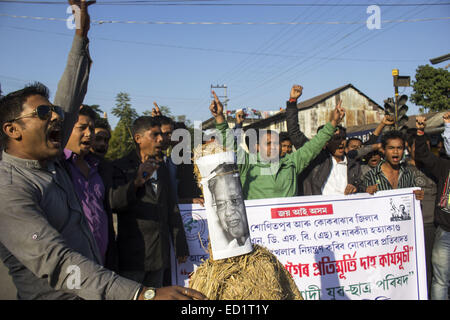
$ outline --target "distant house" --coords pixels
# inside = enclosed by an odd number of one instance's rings
[[[347,112],[342,124],[344,127],[363,126],[371,124],[375,124],[374,129],[384,116],[384,109],[370,98],[351,84],[346,85],[335,89],[301,102],[297,105],[298,109],[298,115],[300,128],[305,134],[309,138],[315,135],[319,126],[323,125],[330,120],[331,114],[339,100],[342,100],[342,106]],[[278,113],[267,118],[251,123],[243,127],[246,129],[252,128],[257,129],[271,129],[279,132],[283,131],[287,131],[285,109]],[[369,132],[374,130],[372,128]]]
[[[432,112],[425,114],[421,114],[421,116],[425,116],[427,119],[427,125],[425,129],[425,133],[430,137],[432,146],[435,146],[440,138],[441,135],[444,130],[444,126],[443,115],[448,111],[441,111],[439,112]],[[367,139],[368,133],[374,131],[378,124],[379,123],[371,123],[373,124],[361,125],[347,127],[347,137],[358,137],[364,141]],[[409,128],[415,128],[415,121],[416,115],[409,115],[407,124],[405,125]]]
[[[307,100],[300,102],[297,106],[300,129],[308,138],[312,138],[316,133],[319,126],[324,124],[329,121],[332,112],[340,98],[342,101],[342,105],[347,112],[342,124],[347,130],[347,137],[359,137],[364,143],[368,138],[370,133],[373,132],[384,116],[384,109],[370,98],[351,84],[346,85],[324,93]],[[246,119],[244,123],[244,129],[271,129],[279,132],[287,130],[285,110],[284,109],[273,115],[263,119]],[[427,127],[425,132],[429,134],[432,140],[432,145],[436,144],[437,140],[444,129],[442,117],[445,111],[425,114],[427,118]],[[210,118],[202,123],[203,129],[214,128],[214,118]],[[411,128],[415,128],[415,117],[413,114],[409,119],[407,126]],[[231,128],[235,126],[235,119],[232,117],[228,117],[228,122]]]

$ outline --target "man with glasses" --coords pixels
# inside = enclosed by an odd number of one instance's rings
[[[63,149],[78,118],[78,111],[86,93],[91,61],[88,50],[87,32],[89,28],[89,17],[86,7],[93,2],[80,1],[76,3],[81,9],[81,28],[77,29],[64,73],[59,83],[55,98],[55,105],[49,102],[49,91],[44,85],[37,83],[0,98],[0,137],[4,149],[0,169],[0,257],[10,271],[20,299],[143,299],[204,297],[195,291],[178,287],[155,289],[146,287],[139,283],[123,278],[101,266],[102,258],[96,242],[88,226],[69,176],[60,161]]]
[[[208,188],[211,193],[213,202],[213,207],[226,237],[227,248],[233,248],[250,244],[249,232],[244,201],[242,194],[242,190],[239,178],[239,173],[237,165],[223,163],[213,170],[216,175],[208,180]]]

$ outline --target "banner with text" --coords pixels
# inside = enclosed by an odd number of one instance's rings
[[[245,202],[252,243],[261,245],[269,249],[280,261],[291,274],[305,300],[379,299],[418,300],[427,298],[425,259],[422,215],[419,201],[415,200],[412,188],[378,192],[374,195],[360,194],[345,196],[316,196],[251,200]],[[181,212],[191,255],[186,263],[180,264],[172,263],[173,283],[187,287],[189,274],[207,258],[208,232],[205,209],[198,205],[180,205]]]

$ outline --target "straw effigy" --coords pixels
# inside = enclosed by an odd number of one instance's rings
[[[189,287],[201,292],[211,300],[303,300],[301,295],[294,281],[289,273],[273,254],[264,247],[253,244],[254,250],[250,253],[244,255],[218,260],[212,260],[211,255],[209,259],[204,262],[192,273],[189,283]]]
[[[213,260],[211,246],[210,244],[208,249],[210,257],[199,266],[190,276],[189,287],[201,292],[211,300],[304,300],[290,274],[272,253],[264,247],[254,244],[254,249],[251,253],[219,260]],[[211,143],[197,147],[194,151],[194,163],[199,157],[224,151],[221,145],[213,142]],[[197,166],[194,164],[194,172],[200,187],[201,176]]]

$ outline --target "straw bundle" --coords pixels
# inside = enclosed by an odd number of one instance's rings
[[[211,246],[209,245],[209,250],[210,258],[204,262],[190,275],[189,287],[201,292],[211,300],[304,300],[290,274],[272,253],[265,248],[253,243],[253,251],[247,254],[219,260],[213,260]],[[195,164],[195,160],[203,156],[223,152],[225,152],[224,148],[216,142],[212,142],[207,144],[198,146],[194,151],[194,173],[200,186],[201,177],[199,169]]]
[[[301,295],[290,274],[271,252],[265,248],[258,245],[254,244],[254,251],[248,254],[243,255],[220,260],[212,260],[211,256],[190,275],[189,287],[201,292],[211,300],[303,300]]]

